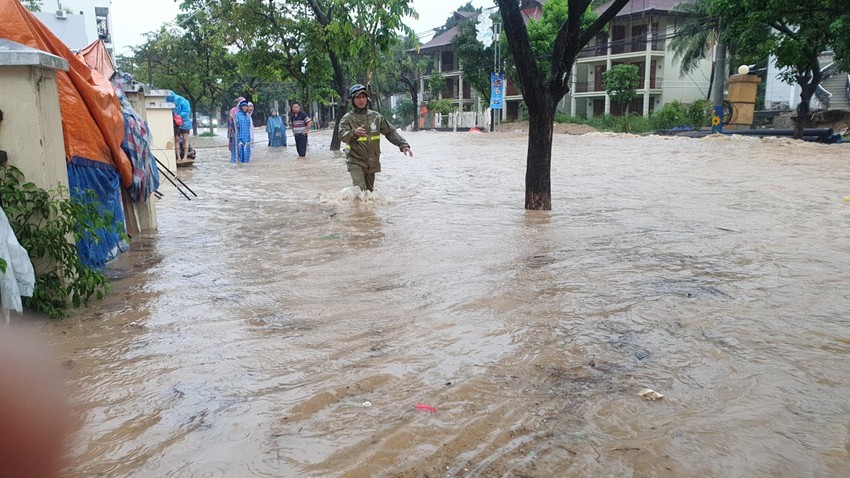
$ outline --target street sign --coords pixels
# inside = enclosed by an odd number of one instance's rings
[[[503,109],[504,95],[504,73],[499,73],[491,72],[491,91],[490,108],[495,109]]]

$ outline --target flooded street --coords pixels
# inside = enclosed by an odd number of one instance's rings
[[[747,138],[688,139],[597,134],[555,137],[552,178],[553,212],[523,211],[526,137],[520,134],[406,133],[416,157],[407,159],[386,141],[376,199],[354,201],[342,190],[351,184],[342,157],[327,151],[330,133],[311,134],[308,158],[298,159],[293,148],[269,149],[261,141],[249,166],[231,167],[224,138],[197,138],[198,162],[178,173],[201,197],[186,202],[163,178],[158,234],[134,238],[132,249],[110,265],[112,295],[64,321],[50,323],[43,331],[68,361],[79,422],[68,476],[218,477],[391,476],[407,477],[738,476],[850,476],[850,201],[850,147]],[[662,401],[644,401],[637,395],[645,387],[664,394]],[[413,410],[416,403],[434,406],[436,413]]]

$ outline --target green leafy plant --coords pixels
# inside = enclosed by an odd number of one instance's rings
[[[709,125],[712,112],[712,103],[706,100],[697,100],[690,105],[688,109],[688,115],[690,123],[696,128],[698,128]]]
[[[86,189],[82,200],[68,199],[69,191],[62,186],[49,190],[41,189],[31,182],[26,182],[23,173],[14,166],[0,166],[0,202],[20,243],[28,252],[35,268],[36,282],[33,297],[24,298],[24,305],[44,313],[52,318],[63,317],[69,304],[77,307],[87,304],[92,295],[100,299],[109,292],[108,279],[101,273],[82,264],[75,242],[85,237],[97,242],[101,231],[116,233],[127,239],[123,223],[115,221],[111,213],[101,210],[95,192]]]
[[[680,126],[690,126],[691,124],[688,108],[678,101],[675,100],[666,104],[659,110],[652,115],[652,121],[656,130],[664,130]]]
[[[603,86],[610,97],[611,101],[624,107],[625,115],[623,116],[628,116],[628,108],[629,104],[637,95],[637,89],[640,84],[640,76],[638,66],[622,64],[616,65],[603,73]]]
[[[444,76],[440,73],[432,73],[429,79],[428,84],[428,90],[433,100],[437,99],[446,86],[446,80]]]
[[[451,99],[442,99],[442,100],[430,101],[428,104],[430,111],[442,114],[447,114],[453,112],[455,108]]]

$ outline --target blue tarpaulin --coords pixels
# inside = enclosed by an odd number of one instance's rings
[[[77,157],[74,157],[67,167],[70,193],[73,200],[88,201],[86,190],[92,190],[96,196],[102,209],[112,214],[114,221],[124,224],[125,220],[121,198],[118,171],[106,164]],[[99,238],[84,238],[77,242],[77,250],[83,264],[94,269],[102,269],[106,263],[117,255],[121,239],[118,233],[101,229],[98,234]]]

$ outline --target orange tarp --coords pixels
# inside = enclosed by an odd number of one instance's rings
[[[90,69],[86,63],[72,53],[59,39],[16,0],[0,0],[0,36],[30,47],[46,51],[66,59],[69,64],[69,72],[56,71],[56,77],[58,86],[66,156],[66,161],[71,162],[75,157],[112,165],[118,172],[122,186],[129,187],[132,182],[132,165],[121,148],[124,132],[123,118],[118,98],[108,79]]]
[[[94,70],[100,72],[107,81],[111,78],[115,71],[115,67],[104,43],[100,38],[94,42],[79,51],[79,55],[82,55],[84,61]]]

